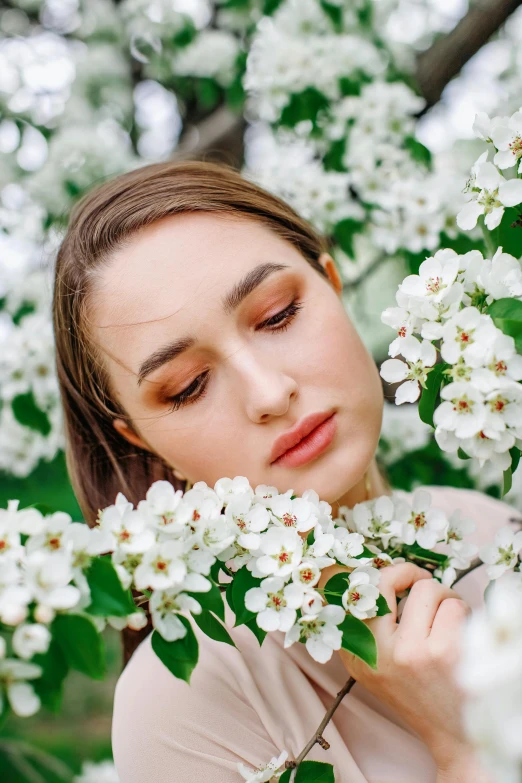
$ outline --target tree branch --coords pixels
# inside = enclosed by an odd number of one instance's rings
[[[326,713],[313,736],[299,755],[296,760],[290,760],[286,762],[285,767],[293,769],[289,783],[294,783],[295,777],[299,766],[306,756],[315,745],[319,744],[323,749],[328,750],[330,746],[328,742],[323,738],[322,734],[343,699],[350,691],[356,681],[353,677],[350,677],[342,688],[338,693],[334,701]]]
[[[417,79],[421,92],[427,100],[428,108],[438,102],[445,87],[449,82],[489,39],[493,34],[521,4],[522,0],[478,0],[450,33],[440,38],[426,51],[417,56]]]

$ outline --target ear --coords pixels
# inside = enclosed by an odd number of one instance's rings
[[[334,260],[330,254],[324,252],[319,256],[318,261],[325,270],[329,279],[337,294],[341,294],[343,287],[342,280]]]
[[[115,418],[112,422],[115,429],[121,436],[134,445],[146,450],[153,451],[134,431],[123,419]]]

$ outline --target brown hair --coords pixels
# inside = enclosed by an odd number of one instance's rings
[[[166,216],[197,211],[220,213],[229,217],[248,218],[259,221],[297,248],[308,262],[321,274],[325,273],[317,258],[328,249],[327,240],[321,236],[285,202],[244,178],[228,164],[194,161],[166,162],[144,166],[118,176],[99,185],[83,196],[72,209],[66,234],[58,251],[55,270],[52,311],[56,348],[56,365],[64,418],[67,466],[71,482],[86,522],[94,526],[99,510],[115,502],[116,492],[121,491],[134,504],[144,497],[152,482],[161,479],[168,480],[177,488],[184,488],[161,457],[131,444],[115,431],[111,420],[116,417],[132,422],[114,395],[98,349],[87,331],[86,309],[94,278],[110,260],[111,253],[125,245],[136,231]],[[150,624],[140,632],[124,630],[124,658],[126,662],[137,645],[152,628]]]

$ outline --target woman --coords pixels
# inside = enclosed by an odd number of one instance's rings
[[[267,484],[299,494],[311,487],[335,509],[389,492],[374,459],[381,425],[383,394],[377,369],[341,305],[341,280],[323,239],[285,203],[242,178],[229,167],[195,161],[144,166],[101,185],[77,203],[57,259],[53,308],[59,378],[65,414],[68,468],[85,517],[92,525],[99,509],[113,503],[118,490],[137,504],[153,481],[163,477],[181,487],[201,479],[212,486],[219,477],[245,475],[252,485]],[[315,662],[301,644],[283,649],[283,633],[268,634],[262,648],[244,625],[231,631],[238,649],[212,641],[196,628],[201,654],[190,685],[173,677],[152,651],[148,634],[134,653],[116,685],[113,724],[113,754],[122,783],[184,783],[191,780],[230,783],[241,780],[236,763],[258,766],[284,750],[296,757],[317,728],[325,710],[350,674],[358,680],[326,730],[329,752],[316,745],[307,758],[334,763],[337,783],[403,783],[486,780],[464,739],[459,721],[460,695],[451,682],[457,635],[471,603],[478,603],[486,580],[476,571],[457,586],[466,601],[431,578],[428,572],[410,564],[383,569],[381,587],[394,613],[369,621],[378,643],[379,667],[377,674],[346,652],[335,653],[328,665]],[[474,492],[433,488],[434,502],[449,512],[460,506],[475,518],[483,541],[508,522],[510,507]],[[400,624],[396,623],[395,594],[412,587]]]

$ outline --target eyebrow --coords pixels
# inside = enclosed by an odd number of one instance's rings
[[[267,277],[276,272],[289,268],[286,264],[268,262],[257,266],[246,274],[244,278],[234,285],[232,289],[222,298],[222,305],[225,313],[229,314],[239,306],[243,300],[259,286]],[[138,371],[137,382],[139,387],[145,378],[160,367],[171,361],[185,351],[194,346],[197,340],[193,337],[183,337],[172,341],[156,351],[141,363]]]

